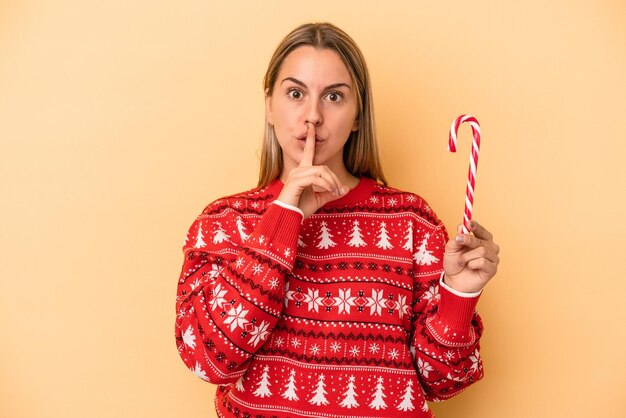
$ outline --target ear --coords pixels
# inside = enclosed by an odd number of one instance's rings
[[[271,98],[272,98],[268,91],[266,89],[265,96],[265,118],[267,123],[271,125],[273,125],[273,116],[271,106]]]

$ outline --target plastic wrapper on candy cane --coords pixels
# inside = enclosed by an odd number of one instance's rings
[[[466,193],[463,228],[463,233],[470,233],[467,227],[472,218],[472,212],[474,200],[474,196],[477,168],[480,145],[480,126],[476,118],[470,115],[461,115],[453,122],[450,130],[448,148],[449,152],[456,152],[457,142],[457,135],[459,127],[462,123],[467,122],[472,127],[473,139],[470,157],[470,163]]]

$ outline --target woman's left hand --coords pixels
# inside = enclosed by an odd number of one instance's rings
[[[466,293],[474,293],[480,291],[496,273],[500,259],[498,255],[500,248],[493,240],[493,235],[477,222],[472,220],[468,227],[470,234],[462,234],[462,225],[459,225],[456,237],[447,242],[444,257],[444,282],[453,289]]]

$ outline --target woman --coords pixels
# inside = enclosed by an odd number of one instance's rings
[[[185,259],[178,287],[176,333],[178,350],[185,364],[201,378],[219,385],[215,402],[219,417],[279,417],[296,416],[323,417],[432,417],[426,400],[448,399],[482,377],[483,371],[478,349],[482,325],[475,308],[480,292],[497,271],[499,249],[489,232],[474,221],[469,227],[471,234],[459,234],[449,241],[445,227],[423,199],[416,195],[387,187],[379,162],[374,133],[370,83],[364,59],[352,39],[331,24],[306,24],[292,31],[277,48],[265,76],[266,126],[258,188],[211,202],[191,226],[184,249]]]

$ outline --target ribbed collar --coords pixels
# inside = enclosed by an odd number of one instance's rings
[[[359,183],[344,196],[340,198],[327,203],[324,207],[333,207],[351,205],[364,200],[368,198],[376,185],[376,181],[370,178],[361,176],[359,180]],[[268,187],[268,192],[277,197],[280,193],[284,185],[277,177]]]

